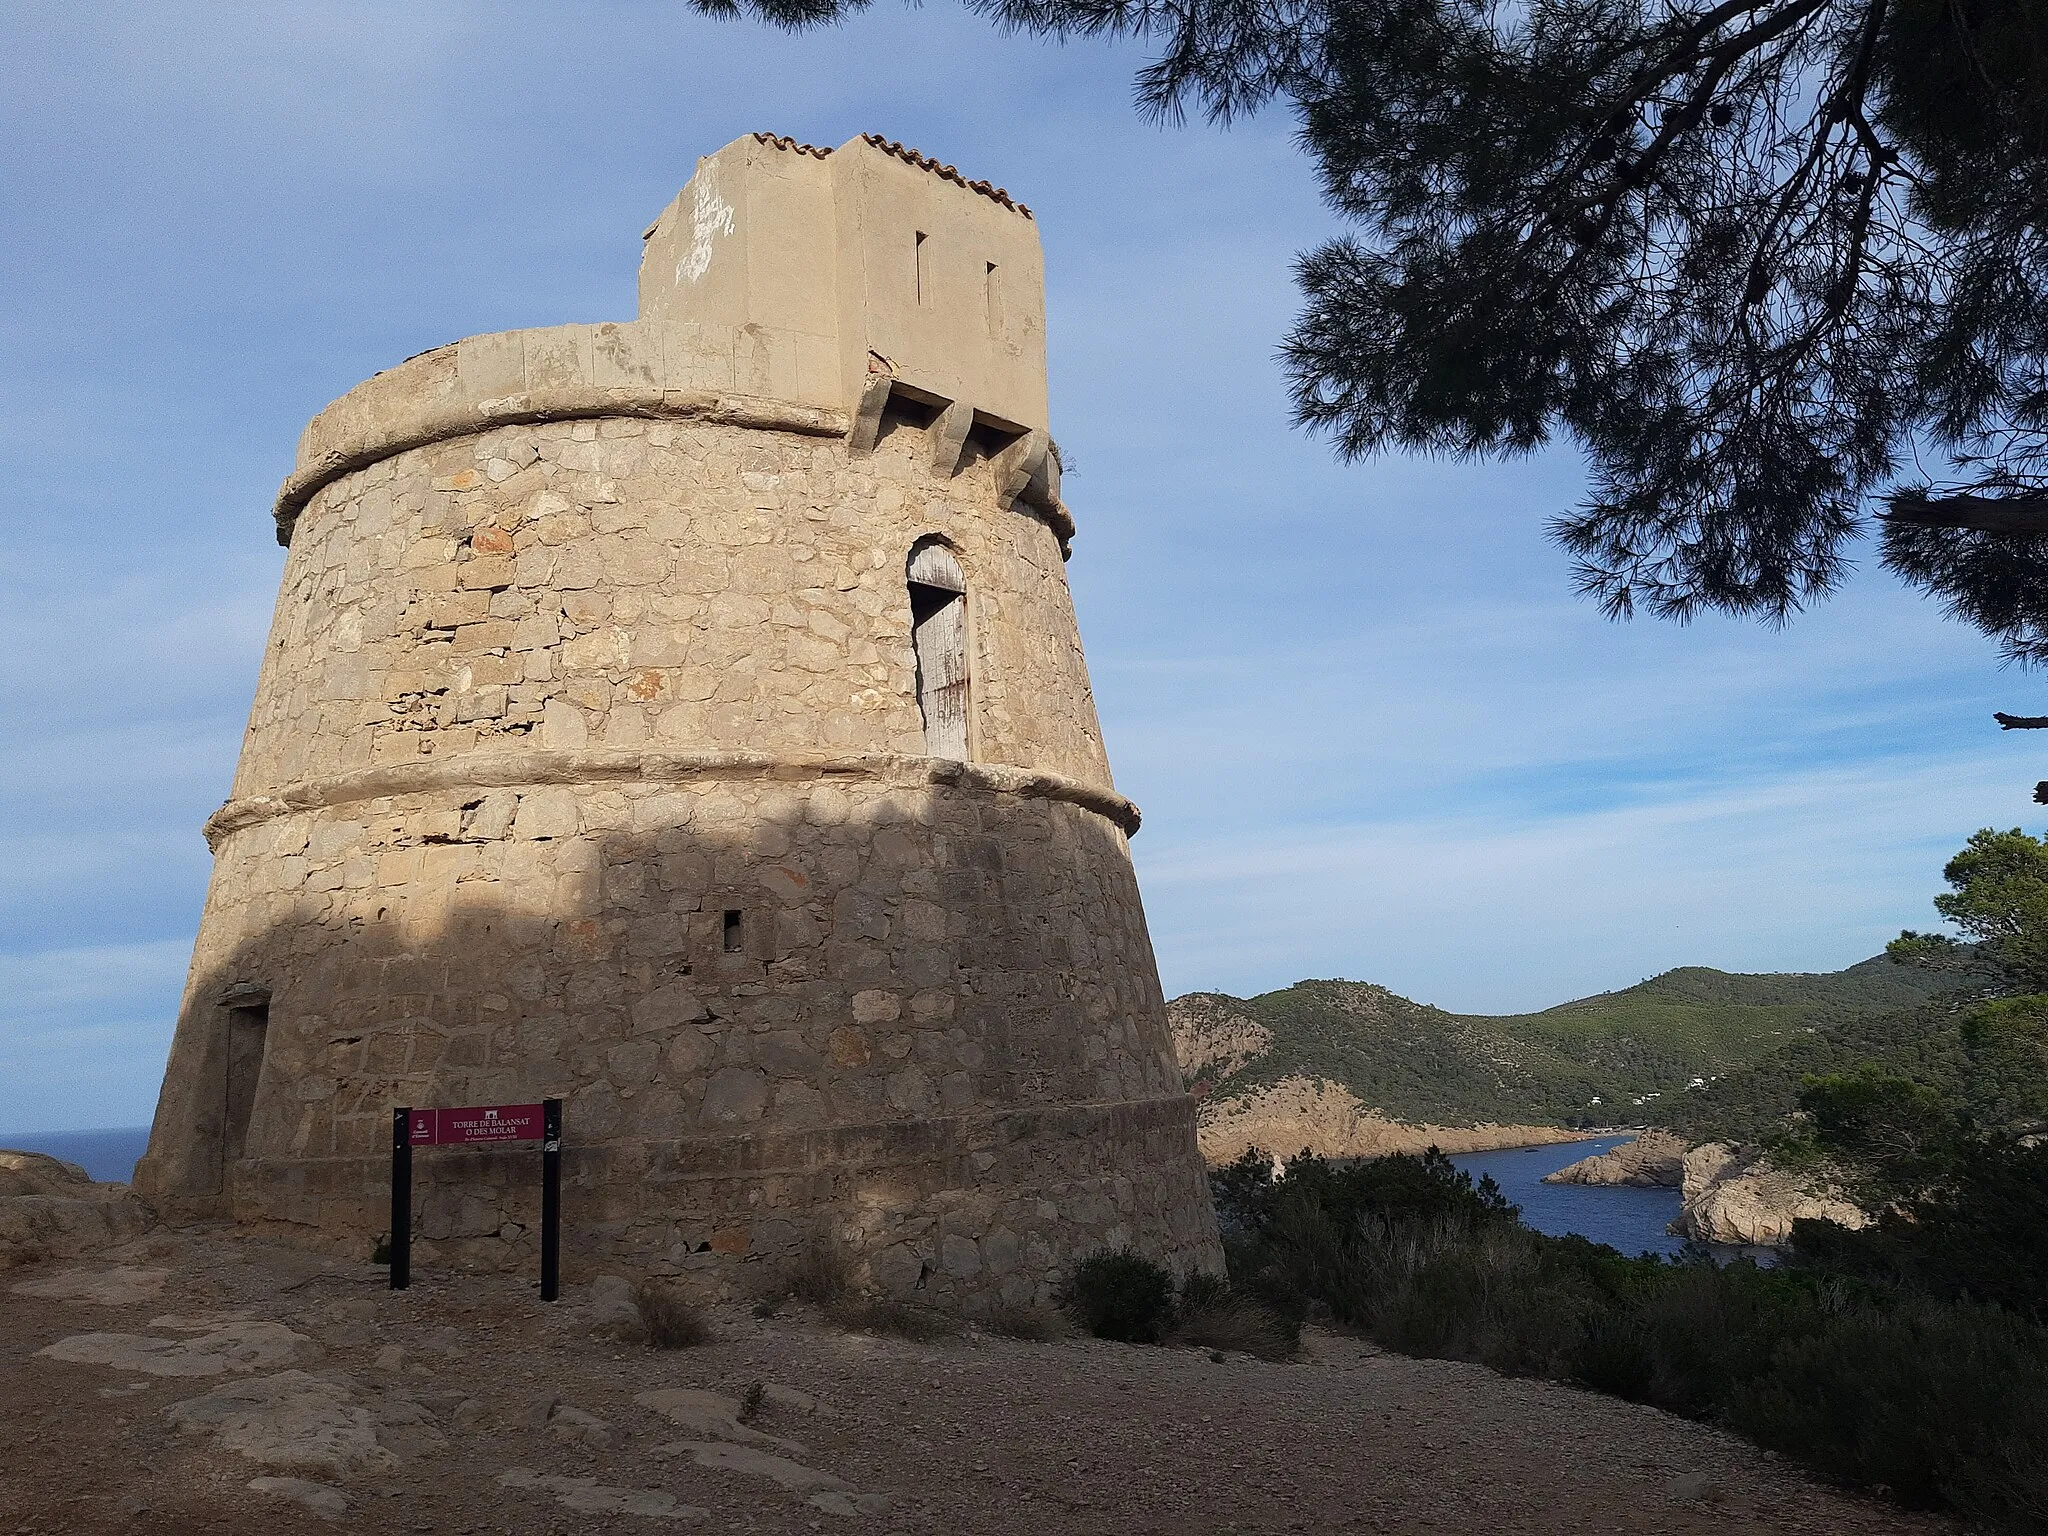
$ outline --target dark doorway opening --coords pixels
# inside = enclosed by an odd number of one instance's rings
[[[227,1006],[225,1097],[222,1146],[224,1171],[243,1156],[266,1047],[269,1009],[267,1001]]]

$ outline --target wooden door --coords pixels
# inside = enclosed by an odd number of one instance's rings
[[[927,544],[914,551],[909,566],[909,592],[911,600],[918,697],[929,755],[963,761],[969,758],[970,687],[965,582],[955,557],[943,545]]]

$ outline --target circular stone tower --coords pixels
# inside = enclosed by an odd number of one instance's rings
[[[1041,252],[1031,214],[1002,191],[871,135],[829,151],[757,134],[713,154],[645,235],[638,320],[476,337],[420,355],[356,388],[312,421],[275,510],[289,556],[232,796],[206,829],[217,858],[140,1188],[170,1213],[233,1220],[364,1255],[384,1228],[391,1108],[565,1099],[565,1259],[734,1279],[734,1265],[836,1242],[874,1286],[968,1308],[1039,1301],[1078,1255],[1127,1245],[1179,1269],[1218,1267],[1218,1240],[1127,847],[1138,812],[1112,788],[1063,567],[1071,526],[1046,425]],[[532,1264],[536,1159],[448,1149],[421,1157],[415,1173],[421,1263]]]

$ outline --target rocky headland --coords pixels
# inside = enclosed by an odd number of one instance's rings
[[[1866,1225],[1867,1217],[1856,1206],[1834,1194],[1811,1187],[1810,1181],[1771,1164],[1759,1146],[1717,1141],[1694,1146],[1667,1130],[1652,1128],[1604,1154],[1589,1157],[1547,1176],[1544,1182],[1562,1184],[1678,1188],[1681,1192],[1681,1213],[1669,1229],[1675,1234],[1706,1242],[1748,1246],[1780,1246],[1789,1239],[1794,1220],[1828,1220],[1853,1229]]]
[[[1364,1102],[1349,1086],[1328,1077],[1297,1072],[1261,1083],[1253,1072],[1275,1047],[1275,1032],[1230,1000],[1214,994],[1192,994],[1170,1001],[1168,1014],[1182,1075],[1198,1098],[1197,1137],[1202,1156],[1212,1167],[1230,1163],[1253,1147],[1286,1159],[1305,1151],[1324,1157],[1349,1158],[1420,1152],[1434,1146],[1449,1154],[1569,1141],[1583,1134],[1552,1126],[1481,1123],[1440,1124],[1400,1119]]]
[[[1545,1183],[1599,1186],[1658,1187],[1679,1188],[1682,1183],[1686,1142],[1667,1131],[1653,1128],[1640,1132],[1633,1140],[1545,1176]]]
[[[1552,1126],[1481,1124],[1459,1126],[1410,1123],[1388,1118],[1360,1101],[1347,1087],[1329,1080],[1292,1076],[1226,1099],[1204,1098],[1197,1110],[1197,1141],[1204,1158],[1212,1167],[1230,1163],[1252,1147],[1289,1159],[1303,1151],[1330,1158],[1357,1158],[1421,1152],[1433,1146],[1449,1155],[1582,1139],[1585,1133]]]

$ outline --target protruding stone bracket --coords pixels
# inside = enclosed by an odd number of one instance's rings
[[[860,396],[855,406],[848,438],[849,454],[854,457],[865,457],[872,454],[878,440],[887,404],[894,381],[893,376],[885,372],[871,372],[865,377]]]
[[[935,479],[948,480],[959,474],[974,416],[973,408],[965,402],[955,401],[946,405],[927,431],[930,468]]]
[[[1032,505],[1047,507],[1057,503],[1057,465],[1051,453],[1049,435],[1040,429],[1026,433],[1000,451],[991,461],[997,503],[1008,511],[1021,496]]]

